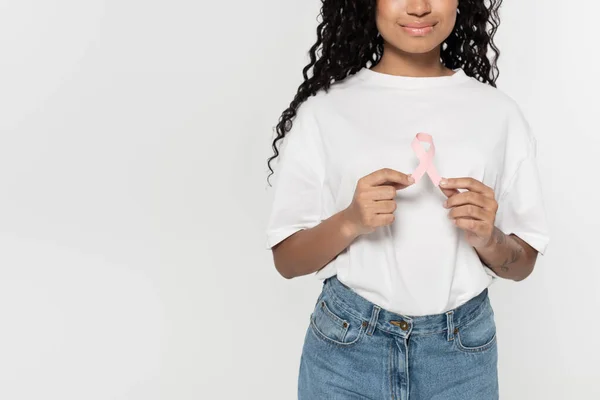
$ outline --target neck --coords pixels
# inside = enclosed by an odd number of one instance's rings
[[[377,65],[372,68],[373,71],[394,75],[416,77],[425,77],[446,76],[453,75],[453,71],[442,64],[440,60],[440,53],[441,45],[428,52],[424,53],[411,53],[405,52],[385,42],[384,45],[384,51],[381,59]]]

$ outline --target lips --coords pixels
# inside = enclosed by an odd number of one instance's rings
[[[433,26],[437,25],[435,23],[417,22],[419,23],[400,24],[401,28],[407,33],[412,36],[425,36],[433,31]]]
[[[419,29],[431,27],[435,25],[435,23],[430,23],[420,22],[422,23],[417,23],[401,24],[401,26],[408,28],[415,29]]]

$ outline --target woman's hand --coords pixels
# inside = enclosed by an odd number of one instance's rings
[[[414,179],[410,176],[395,170],[388,168],[383,168],[363,177],[358,180],[352,202],[344,211],[345,216],[351,231],[356,236],[372,232],[378,227],[392,224],[395,218],[394,213],[397,206],[395,199],[396,191],[408,187],[414,183]]]
[[[481,182],[475,179],[468,177],[463,178],[443,179],[440,183],[440,187],[442,191],[448,198],[444,204],[444,207],[450,209],[448,216],[457,226],[465,231],[466,238],[470,245],[476,248],[486,248],[492,244],[495,227],[495,219],[498,208],[493,189],[485,185]],[[466,189],[466,192],[461,192],[457,189]]]

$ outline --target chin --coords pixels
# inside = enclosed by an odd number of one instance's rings
[[[403,52],[414,54],[423,54],[428,53],[434,50],[439,44],[437,43],[404,43],[399,46],[393,45],[397,48]]]

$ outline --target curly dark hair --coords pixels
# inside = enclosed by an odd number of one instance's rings
[[[322,89],[327,92],[333,83],[340,81],[366,67],[373,66],[379,62],[383,54],[383,38],[379,35],[376,25],[376,0],[323,0],[319,16],[321,20],[316,29],[317,41],[309,50],[310,61],[303,69],[304,80],[299,86],[296,94],[288,108],[284,110],[275,128],[277,135],[271,144],[275,154],[269,158],[267,164],[271,173],[267,178],[274,174],[270,163],[280,154],[276,143],[283,139],[292,126],[292,121],[302,103]],[[483,0],[459,0],[455,26],[441,48],[441,61],[446,68],[454,69],[461,67],[466,74],[494,87],[499,74],[497,63],[500,53],[492,40],[500,24],[498,12],[503,0],[488,0],[489,5]],[[488,46],[495,52],[493,60],[489,60],[487,56]],[[488,22],[492,28],[487,30]]]

